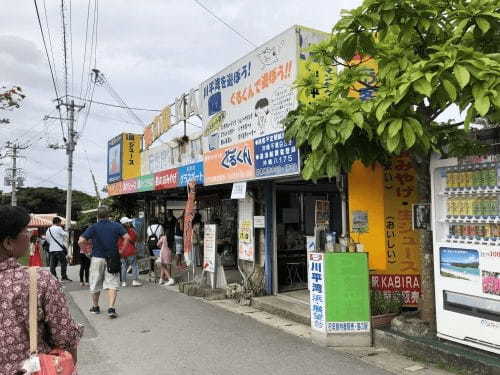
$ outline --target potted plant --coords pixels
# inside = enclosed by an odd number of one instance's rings
[[[373,328],[378,328],[390,325],[391,320],[400,313],[404,302],[404,295],[400,292],[392,292],[388,294],[384,294],[382,291],[372,290],[371,293],[371,301],[372,324]]]

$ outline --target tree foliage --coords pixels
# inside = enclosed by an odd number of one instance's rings
[[[349,170],[355,160],[360,160],[367,164],[387,161],[390,156],[409,151],[415,158],[428,161],[433,151],[448,155],[457,155],[474,151],[467,133],[471,122],[477,117],[483,117],[493,122],[500,121],[500,1],[494,0],[365,0],[361,6],[351,11],[344,11],[340,20],[333,28],[330,38],[311,48],[311,59],[321,65],[326,72],[326,79],[320,81],[314,73],[296,82],[299,90],[319,91],[323,94],[311,103],[302,104],[285,119],[286,137],[294,139],[305,152],[303,175],[305,179],[336,176],[341,170]],[[465,115],[465,121],[440,123],[438,116],[455,105]],[[361,90],[370,90],[376,94],[369,100],[359,99]],[[367,67],[367,61],[374,58],[378,66],[375,79],[373,70]]]
[[[21,87],[17,86],[9,88],[3,85],[0,89],[0,110],[11,110],[20,107],[20,103],[25,97],[22,91]],[[11,121],[7,118],[0,118],[0,124],[7,124]]]

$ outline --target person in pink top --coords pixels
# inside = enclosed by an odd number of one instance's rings
[[[31,218],[25,209],[20,207],[0,206],[0,375],[14,375],[18,374],[24,360],[28,359],[30,355],[29,324],[29,275],[27,269],[18,264],[18,258],[27,254],[29,246],[29,234],[27,226]],[[37,291],[39,304],[38,315],[38,353],[47,353],[56,348],[62,349],[70,352],[76,363],[77,357],[77,346],[83,333],[83,327],[79,325],[72,319],[61,284],[51,273],[45,270],[37,269],[38,283]]]
[[[172,252],[168,244],[167,236],[163,234],[158,241],[157,245],[160,249],[160,278],[159,285],[165,285],[170,286],[175,284],[175,280],[171,276]]]

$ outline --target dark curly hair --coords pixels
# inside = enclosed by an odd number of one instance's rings
[[[7,238],[16,238],[23,229],[27,226],[30,221],[30,216],[24,208],[20,207],[14,207],[5,205],[0,207],[0,242]]]

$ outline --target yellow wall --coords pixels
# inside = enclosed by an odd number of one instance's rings
[[[380,166],[366,168],[361,162],[356,162],[348,176],[348,181],[349,221],[350,231],[352,231],[352,211],[368,211],[368,232],[359,234],[351,232],[351,236],[355,241],[363,244],[365,249],[369,254],[369,268],[372,270],[383,270],[387,268],[387,258],[385,244],[384,201],[384,175],[383,168]]]

